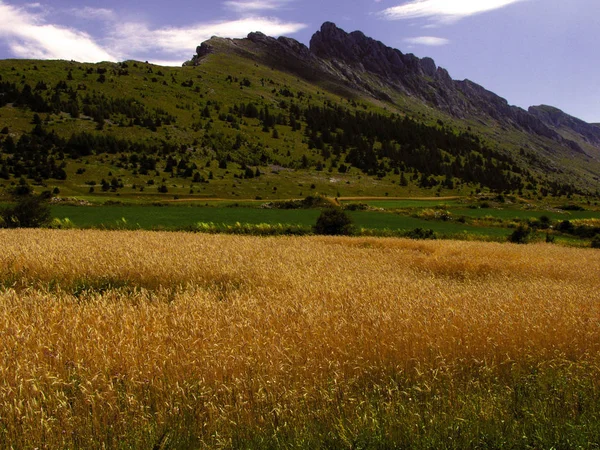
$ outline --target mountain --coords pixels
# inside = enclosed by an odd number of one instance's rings
[[[275,39],[259,33],[252,33],[244,40],[212,39],[199,46],[197,54],[188,64],[199,64],[210,52],[232,52],[243,57],[253,58],[281,70],[285,70],[346,96],[367,96],[395,107],[406,113],[413,112],[407,102],[413,105],[417,102],[457,123],[475,124],[496,141],[528,147],[550,160],[547,170],[563,171],[564,158],[573,159],[573,166],[589,174],[589,164],[594,165],[594,176],[598,175],[600,155],[599,127],[569,116],[552,107],[531,107],[529,111],[510,105],[505,99],[469,80],[454,81],[445,69],[438,67],[431,58],[419,58],[411,54],[405,54],[365,35],[359,31],[348,33],[328,21],[313,36],[308,47],[290,38],[282,37]],[[501,133],[520,133],[521,139],[502,138]]]
[[[37,190],[52,189],[69,196],[118,196],[155,200],[165,196],[264,199],[303,197],[317,192],[333,196],[362,196],[467,195],[478,192],[509,192],[533,199],[546,196],[596,195],[600,171],[600,127],[569,116],[549,106],[533,107],[528,111],[510,105],[503,98],[468,80],[456,81],[430,58],[418,58],[387,46],[358,32],[347,33],[328,21],[313,36],[308,46],[288,37],[273,38],[256,31],[243,40],[214,37],[199,45],[193,58],[180,68],[162,67],[138,61],[90,64],[66,61],[0,60],[0,194],[32,183]]]
[[[577,134],[576,139],[583,139],[584,142],[594,147],[600,147],[600,126],[597,124],[589,124],[580,119],[576,118],[565,113],[559,109],[548,105],[542,105],[538,106],[533,106],[528,109],[528,112],[536,117],[549,127],[566,138],[570,135]]]

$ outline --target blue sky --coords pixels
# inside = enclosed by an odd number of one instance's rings
[[[561,108],[566,112],[589,122],[600,122],[600,59],[597,44],[600,40],[600,0],[240,0],[196,1],[172,0],[147,0],[143,2],[67,0],[38,1],[0,0],[0,58],[69,59],[87,61],[138,59],[163,64],[178,65],[192,56],[197,45],[211,36],[244,37],[249,31],[261,31],[271,36],[287,35],[307,44],[311,36],[324,21],[331,21],[347,31],[361,30],[366,34],[404,52],[434,58],[437,64],[446,68],[454,79],[470,79],[506,98],[510,103],[523,107],[545,103]]]

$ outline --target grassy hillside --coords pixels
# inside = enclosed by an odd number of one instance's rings
[[[0,61],[0,186],[6,192],[19,183],[33,183],[37,191],[54,190],[62,196],[118,196],[145,202],[165,198],[200,198],[263,199],[294,198],[319,193],[334,197],[468,195],[481,191],[509,191],[533,198],[549,195],[559,196],[594,193],[596,188],[541,174],[528,152],[515,152],[513,144],[492,140],[478,129],[442,117],[409,100],[398,101],[399,107],[355,96],[343,98],[295,76],[229,53],[216,53],[198,67],[166,68],[139,62],[84,64],[74,62],[9,60]]]

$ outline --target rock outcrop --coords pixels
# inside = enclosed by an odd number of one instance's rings
[[[418,98],[434,107],[460,118],[472,117],[491,118],[503,125],[514,127],[559,141],[563,139],[560,135],[537,118],[521,108],[510,106],[505,99],[468,80],[454,82],[445,69],[438,67],[431,58],[419,58],[412,54],[404,54],[399,50],[391,48],[380,42],[366,36],[360,30],[348,34],[332,23],[326,22],[310,41],[310,51],[321,59],[330,62],[333,67],[344,68],[338,75],[342,78],[348,73],[353,74],[349,82],[356,82],[356,74],[376,74],[385,85]]]
[[[536,117],[550,127],[554,129],[574,132],[582,136],[586,142],[595,146],[600,146],[600,127],[596,124],[589,124],[579,119],[569,115],[557,108],[547,105],[531,106],[527,111]]]
[[[579,144],[573,141],[567,131],[571,131],[584,137],[585,141],[600,148],[600,127],[583,122],[550,107],[534,107],[527,110],[511,105],[502,97],[469,80],[457,81],[452,79],[446,70],[437,66],[431,58],[419,58],[412,54],[405,54],[357,31],[348,33],[330,22],[326,22],[311,38],[309,47],[293,39],[285,37],[273,38],[258,32],[250,33],[246,39],[228,39],[214,38],[200,45],[195,56],[188,64],[199,64],[207,55],[224,48],[319,84],[341,95],[367,94],[390,103],[398,93],[415,98],[432,107],[458,118],[476,119],[481,123],[494,122],[504,129],[511,128],[553,140],[574,152],[583,152]]]

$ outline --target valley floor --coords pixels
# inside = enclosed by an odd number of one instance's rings
[[[597,203],[579,201],[575,204],[566,199],[549,202],[531,202],[520,198],[490,195],[474,197],[428,197],[418,198],[390,197],[332,198],[316,196],[299,199],[272,201],[210,199],[196,200],[173,200],[150,203],[136,203],[129,200],[116,198],[100,203],[69,198],[53,199],[51,214],[54,220],[50,226],[54,228],[90,228],[127,230],[198,231],[216,233],[267,235],[305,235],[313,233],[313,226],[325,206],[337,205],[343,208],[353,222],[355,235],[387,237],[430,237],[465,240],[482,240],[504,242],[521,226],[531,231],[526,240],[532,242],[548,241],[563,245],[590,247],[595,237],[600,245],[600,212]]]
[[[590,448],[600,440],[600,300],[598,290],[600,251],[543,244],[523,246],[496,243],[365,238],[287,237],[268,238],[164,232],[76,230],[0,230],[0,333],[0,448],[497,448]]]

